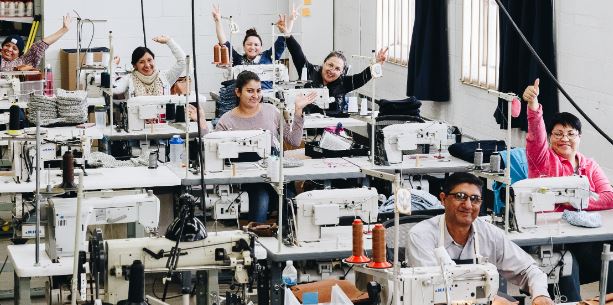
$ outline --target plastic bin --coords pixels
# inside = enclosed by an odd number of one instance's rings
[[[19,101],[22,102],[29,102],[30,98],[30,94],[42,95],[43,94],[44,86],[44,80],[38,80],[36,81],[24,81],[20,82],[20,90]]]

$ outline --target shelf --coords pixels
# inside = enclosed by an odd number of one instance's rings
[[[34,19],[34,17],[12,17],[2,16],[1,18],[0,16],[0,21],[18,22],[21,23],[32,23]]]

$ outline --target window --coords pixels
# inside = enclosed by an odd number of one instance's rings
[[[408,62],[410,43],[412,35],[415,16],[415,0],[377,0],[377,28],[376,41],[377,49],[389,47],[388,54],[388,62],[406,66]]]
[[[461,79],[463,83],[489,89],[496,89],[498,84],[499,46],[499,38],[498,34],[499,20],[498,6],[494,0],[463,0],[462,73]]]

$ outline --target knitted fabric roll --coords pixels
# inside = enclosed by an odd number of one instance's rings
[[[59,118],[64,118],[67,123],[82,123],[87,121],[87,92],[82,90],[76,91],[68,91],[61,89],[57,89],[57,109]]]

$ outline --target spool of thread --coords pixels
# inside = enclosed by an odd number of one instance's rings
[[[148,168],[151,169],[156,169],[158,166],[158,152],[157,150],[155,151],[151,151],[149,155],[148,164]]]
[[[215,44],[214,47],[213,56],[214,58],[213,63],[217,64],[221,63],[221,47],[219,44]]]
[[[363,240],[363,222],[359,219],[355,219],[352,224],[352,255],[344,260],[346,263],[350,263],[357,264],[366,263],[370,262],[370,259],[364,255]]]
[[[393,266],[386,260],[386,250],[385,233],[385,229],[382,224],[376,224],[372,231],[372,248],[373,256],[372,261],[366,266],[370,268],[381,269],[385,269]]]
[[[21,111],[19,106],[15,105],[10,106],[9,124],[9,128],[7,133],[10,135],[18,135],[22,134],[23,130],[21,127],[20,119],[20,115]]]
[[[492,154],[490,157],[490,171],[494,173],[496,173],[500,172],[501,164],[501,157],[499,153],[496,149]]]
[[[483,169],[483,152],[481,148],[479,143],[478,146],[474,154],[474,165],[475,169]]]
[[[185,122],[185,106],[183,105],[176,105],[175,114],[175,122],[179,123],[180,122]]]
[[[74,181],[74,158],[72,152],[69,150],[64,153],[62,160],[62,182],[59,187],[65,189],[75,189],[76,185]]]
[[[167,103],[165,107],[165,117],[167,122],[170,122],[175,121],[176,117],[176,104],[172,103]]]
[[[127,304],[146,304],[144,301],[144,266],[140,260],[135,260],[130,267],[129,281],[128,300]]]
[[[229,50],[226,45],[222,45],[220,48],[221,60],[221,64],[226,65],[230,64]]]
[[[521,113],[521,104],[518,98],[514,98],[512,101],[511,106],[511,115],[513,118],[517,118]]]

